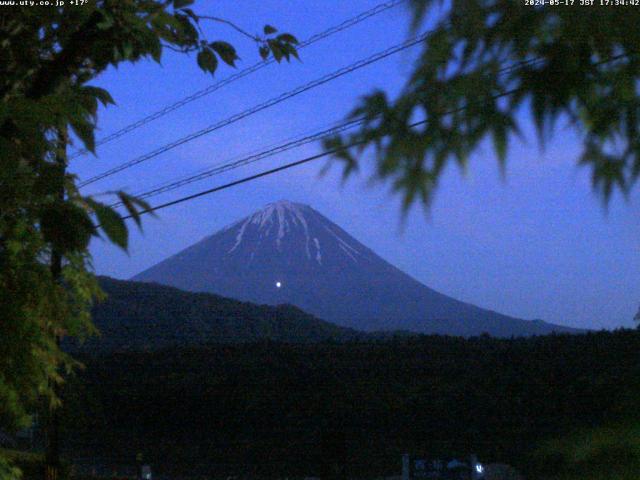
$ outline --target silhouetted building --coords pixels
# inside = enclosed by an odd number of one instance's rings
[[[406,454],[402,456],[402,480],[481,480],[485,478],[484,471],[484,466],[480,463],[475,455],[471,455],[467,459],[447,458],[434,459]]]

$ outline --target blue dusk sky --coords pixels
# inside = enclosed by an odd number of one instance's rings
[[[143,234],[133,227],[128,254],[97,238],[91,245],[96,273],[126,279],[236,220],[280,198],[308,204],[338,224],[378,254],[428,286],[458,299],[517,317],[597,329],[631,326],[640,300],[640,200],[636,191],[627,200],[616,194],[606,210],[591,188],[589,171],[576,166],[581,147],[575,132],[561,126],[542,150],[537,143],[535,131],[525,111],[519,120],[526,139],[511,141],[505,179],[502,175],[489,142],[473,155],[466,173],[453,165],[446,171],[429,212],[415,207],[402,222],[400,198],[390,192],[388,185],[368,182],[372,158],[363,156],[361,173],[343,184],[336,164],[325,177],[320,175],[325,159],[163,210],[154,218],[146,217]],[[204,168],[251,153],[303,133],[317,131],[343,119],[361,96],[377,88],[396,94],[411,71],[417,48],[413,48],[340,78],[83,189],[83,193],[101,193],[120,188],[135,193]],[[82,180],[136,157],[408,38],[409,10],[401,5],[300,51],[302,62],[275,64],[215,92],[98,149],[98,158],[84,157],[73,160],[72,169]],[[118,105],[100,111],[99,138],[234,73],[230,67],[221,66],[214,79],[198,70],[194,58],[166,52],[161,65],[145,61],[108,71],[93,83],[109,89]],[[259,2],[197,1],[195,10],[231,20],[255,33],[267,22],[304,39],[378,4],[378,0],[263,0]],[[154,205],[230,181],[322,151],[320,145],[312,144],[150,199]],[[240,53],[239,70],[259,60],[256,45],[220,24],[207,27],[207,36],[232,41]]]

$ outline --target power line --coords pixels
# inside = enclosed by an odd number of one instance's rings
[[[217,162],[192,172],[178,179],[172,178],[151,186],[151,190],[139,190],[132,195],[139,197],[156,190],[170,186],[182,181],[191,179],[197,176],[206,174],[217,168],[221,168],[225,166],[251,158],[266,154],[269,151],[276,148],[283,148],[285,145],[295,141],[299,141],[310,136],[317,133],[317,126],[287,137],[276,142],[272,142],[259,148],[255,148],[250,151],[240,155],[237,155],[229,159]],[[336,121],[325,127],[325,129],[337,128],[344,124],[344,120]]]
[[[301,137],[285,140],[282,144],[271,146],[265,150],[232,161],[220,163],[178,180],[167,182],[135,195],[139,198],[144,199],[156,196],[182,187],[190,184],[234,169],[239,168],[293,149],[351,129],[363,123],[365,119],[361,117],[337,124],[333,126]],[[517,68],[521,68],[539,60],[531,60],[500,69],[497,73],[501,75]],[[111,204],[112,209],[121,206],[122,202]]]
[[[403,42],[333,72],[268,100],[260,104],[177,140],[146,154],[129,161],[79,183],[80,188],[96,182],[139,164],[186,143],[227,126],[247,117],[298,95],[369,65],[421,43],[429,36],[431,32],[426,32]]]
[[[361,140],[341,147],[330,150],[311,156],[265,171],[216,187],[199,192],[191,195],[185,196],[169,202],[137,212],[137,216],[153,212],[195,199],[206,195],[227,189],[256,179],[274,174],[328,156],[341,152],[366,143],[366,140]],[[502,74],[514,69],[521,68],[525,66],[544,62],[543,58],[534,58],[519,62],[516,64],[500,69],[498,73]],[[496,100],[500,98],[512,95],[522,90],[522,87],[518,87],[490,96],[490,100]],[[597,65],[605,64],[619,59],[628,57],[628,54],[622,54],[597,62]],[[444,112],[440,115],[450,115],[468,109],[471,105],[467,105],[448,111]],[[408,125],[409,128],[414,128],[426,124],[430,119],[425,119]],[[124,220],[129,219],[134,217],[134,215],[127,215],[120,218]]]
[[[344,148],[331,150],[278,167],[232,182],[175,200],[137,212],[140,215],[153,212],[209,194],[229,188],[266,176],[304,164],[312,161],[338,152],[347,148]],[[134,216],[128,215],[122,219],[128,219]],[[358,142],[348,146],[350,147],[357,146]]]
[[[261,61],[203,89],[202,89],[124,127],[103,138],[96,141],[96,147],[103,145],[123,136],[188,104],[212,93],[226,86],[268,66],[275,62],[274,57],[265,61]],[[298,45],[297,50],[304,48],[358,24],[369,18],[377,15],[407,1],[405,0],[393,0],[378,5],[355,16],[346,20],[339,24],[312,36]],[[71,160],[89,153],[85,148],[69,156]]]
[[[182,187],[195,182],[241,167],[314,142],[323,138],[343,132],[361,124],[363,120],[357,119],[308,135],[292,140],[260,152],[251,154],[247,156],[231,162],[223,163],[176,181],[168,182],[136,195],[137,198],[144,199],[156,196]],[[119,202],[110,206],[114,208],[121,206],[123,202]]]
[[[362,140],[348,145],[330,150],[314,155],[271,169],[219,186],[215,187],[152,207],[140,211],[136,214],[141,215],[153,212],[223,190],[267,176],[335,154],[366,143],[366,141]],[[519,91],[521,89],[513,89],[508,91],[497,94],[491,97],[492,100],[511,95]],[[423,125],[428,122],[428,119],[412,123],[407,127],[414,128]],[[466,106],[450,111],[444,112],[443,115],[448,115],[462,111],[470,107]],[[132,215],[122,216],[123,220],[129,219],[135,217]]]

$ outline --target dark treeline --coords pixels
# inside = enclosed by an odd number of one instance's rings
[[[175,288],[157,284],[116,280],[106,277],[100,277],[101,288],[108,294],[107,300],[94,306],[92,317],[101,334],[82,344],[69,344],[70,349],[106,353],[125,350],[144,350],[214,343],[250,343],[264,339],[281,342],[309,343],[333,339],[340,340],[353,339],[364,334],[319,319],[292,305],[269,306],[243,302],[208,293],[187,292]]]
[[[618,420],[637,410],[640,387],[640,334],[636,330],[512,339],[439,337],[435,336],[402,338],[378,343],[331,343],[299,345],[272,343],[221,345],[147,352],[130,352],[84,358],[87,369],[67,387],[64,431],[69,457],[90,455],[104,458],[106,463],[127,464],[139,450],[161,472],[194,475],[240,473],[318,474],[331,463],[344,463],[353,474],[398,474],[402,452],[418,452],[440,457],[476,452],[483,461],[525,465],[531,453],[544,441]]]

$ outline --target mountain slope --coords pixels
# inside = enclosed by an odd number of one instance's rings
[[[266,340],[297,343],[319,342],[330,339],[341,340],[351,339],[358,335],[355,331],[334,325],[316,318],[291,305],[270,306],[245,303],[207,293],[192,293],[161,285],[117,280],[101,276],[100,285],[109,297],[93,309],[93,320],[101,333],[100,337],[91,340],[81,348],[91,351],[103,351],[126,350],[212,343],[239,343]]]
[[[295,305],[320,318],[347,327],[363,331],[396,330],[469,336],[486,332],[496,336],[543,334],[571,329],[538,321],[531,322],[506,316],[459,301],[428,288],[381,258],[311,207],[286,201],[281,201],[269,205],[264,209],[225,228],[136,276],[132,280],[165,284],[191,291],[210,292],[246,301],[276,305],[286,303]]]

